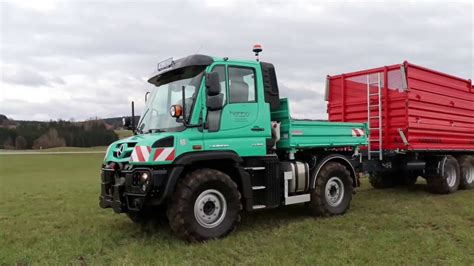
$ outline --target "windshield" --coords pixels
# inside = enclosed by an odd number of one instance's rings
[[[194,104],[201,82],[203,74],[202,68],[198,71],[193,71],[190,73],[187,71],[180,71],[176,73],[167,73],[167,75],[157,81],[158,86],[154,88],[149,97],[139,123],[138,130],[141,133],[148,133],[157,131],[161,132],[168,131],[176,131],[183,130],[184,126],[182,120],[177,123],[177,119],[171,116],[169,111],[171,106],[178,104],[184,107],[186,118],[188,121],[193,108]],[[182,89],[184,85],[185,91],[185,104],[182,103]],[[179,119],[183,119],[182,115]]]

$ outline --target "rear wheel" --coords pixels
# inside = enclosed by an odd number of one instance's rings
[[[441,173],[427,178],[428,189],[433,193],[438,194],[448,194],[457,191],[460,183],[460,170],[459,165],[456,159],[452,156],[445,156],[439,163],[438,172]]]
[[[178,185],[174,193],[169,206],[167,215],[169,220],[171,229],[176,233],[190,241],[204,241],[210,239],[219,238],[225,236],[234,230],[238,221],[240,220],[240,213],[242,206],[240,200],[241,196],[234,181],[225,173],[212,169],[199,169],[187,175]]]
[[[474,188],[474,157],[472,156],[461,156],[458,158],[458,162],[460,167],[461,180],[460,178],[460,188],[465,189],[470,189]]]
[[[316,185],[314,189],[311,193],[310,207],[314,215],[321,216],[343,215],[349,208],[353,192],[352,179],[350,173],[345,166],[336,162],[329,162],[321,169],[316,178]]]

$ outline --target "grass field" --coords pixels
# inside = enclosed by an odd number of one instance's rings
[[[165,223],[151,223],[142,228],[132,224],[125,215],[118,215],[98,207],[99,183],[99,167],[103,154],[77,154],[73,155],[0,155],[0,264],[30,263],[35,264],[216,264],[363,264],[455,264],[474,265],[474,191],[460,191],[452,195],[443,196],[429,194],[422,183],[411,189],[372,190],[365,179],[363,186],[354,197],[350,211],[345,216],[322,219],[309,217],[303,205],[245,214],[236,232],[224,239],[201,244],[189,244],[174,237]]]

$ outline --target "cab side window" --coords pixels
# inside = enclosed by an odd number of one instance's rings
[[[226,79],[225,66],[221,65],[218,65],[213,68],[211,72],[217,72],[218,74],[221,88],[221,92],[223,95],[223,102],[225,105],[227,97]]]
[[[229,83],[229,103],[241,103],[256,102],[255,83],[255,73],[253,68],[239,67],[228,67]]]

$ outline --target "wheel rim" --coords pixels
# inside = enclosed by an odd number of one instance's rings
[[[222,193],[218,191],[213,189],[209,189],[202,192],[197,198],[194,205],[194,214],[197,221],[200,225],[206,228],[214,228],[218,226],[224,219],[227,211],[227,204],[225,198]]]
[[[452,165],[446,165],[445,168],[445,174],[447,183],[449,187],[454,187],[456,183],[457,175],[455,167]]]
[[[331,177],[326,184],[325,189],[325,194],[326,200],[329,205],[334,207],[339,205],[342,201],[344,197],[344,185],[342,181],[339,177]]]
[[[468,164],[470,165],[465,166],[463,170],[465,176],[464,177],[464,178],[468,184],[471,184],[474,180],[474,165],[471,163]]]

